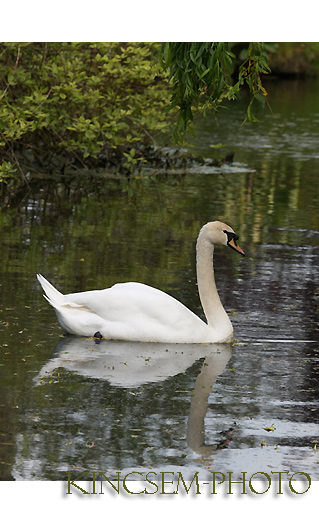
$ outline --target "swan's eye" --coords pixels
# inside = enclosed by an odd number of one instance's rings
[[[228,243],[232,240],[234,240],[235,245],[237,245],[236,241],[239,239],[239,236],[232,232],[225,230],[222,231],[227,235],[227,243]]]
[[[230,232],[230,231],[225,230],[223,231],[227,236],[227,245],[233,249],[238,252],[243,256],[245,256],[245,254],[243,250],[238,246],[237,241],[240,238],[234,232]]]

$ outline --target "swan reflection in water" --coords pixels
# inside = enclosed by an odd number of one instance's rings
[[[43,366],[35,380],[37,386],[46,378],[51,376],[56,369],[63,368],[89,378],[109,381],[111,385],[124,388],[130,388],[152,383],[156,383],[184,372],[200,359],[204,359],[202,367],[196,379],[192,396],[187,429],[187,442],[189,447],[197,453],[208,456],[216,449],[216,445],[210,446],[205,445],[204,423],[208,405],[208,398],[216,379],[224,370],[232,354],[232,345],[224,343],[208,344],[170,344],[109,341],[103,340],[98,344],[92,339],[67,336],[58,342],[51,359]]]

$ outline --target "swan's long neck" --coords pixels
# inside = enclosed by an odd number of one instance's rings
[[[214,246],[204,233],[206,232],[202,229],[197,241],[197,278],[199,295],[208,325],[217,331],[229,336],[233,333],[232,325],[226,312],[220,300],[215,281],[214,273],[213,260]]]

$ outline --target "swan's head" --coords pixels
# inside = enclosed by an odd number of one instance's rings
[[[201,230],[200,235],[204,235],[212,244],[221,244],[230,247],[242,255],[245,256],[244,252],[237,243],[237,241],[239,238],[231,227],[226,224],[219,221],[214,221],[206,224]]]

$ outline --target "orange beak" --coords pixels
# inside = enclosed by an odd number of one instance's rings
[[[242,255],[245,256],[245,254],[244,252],[236,242],[234,238],[232,238],[228,243],[229,246],[238,252]]]

